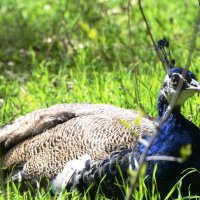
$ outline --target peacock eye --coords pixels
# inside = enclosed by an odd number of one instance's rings
[[[179,75],[177,74],[173,74],[171,77],[171,83],[173,86],[177,86],[180,79]]]
[[[190,83],[191,83],[192,79],[193,78],[187,77],[186,78],[187,82]]]

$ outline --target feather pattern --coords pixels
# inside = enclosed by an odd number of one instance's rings
[[[18,119],[10,125],[7,125],[0,129],[0,140],[1,144],[6,146],[8,150],[2,159],[3,167],[21,166],[23,179],[37,179],[42,176],[43,177],[53,178],[62,171],[66,163],[71,160],[77,159],[86,154],[90,155],[92,159],[99,160],[104,158],[117,149],[130,147],[135,145],[135,143],[140,133],[151,135],[155,129],[155,123],[146,117],[142,118],[140,125],[136,125],[134,121],[138,116],[137,112],[109,105],[97,104],[61,104],[49,108],[36,111],[28,114]]]

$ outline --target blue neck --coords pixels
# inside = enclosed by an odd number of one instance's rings
[[[169,105],[169,104],[166,99],[163,95],[159,95],[157,103],[158,117],[158,121],[160,121],[161,117],[163,117]],[[180,111],[180,107],[175,107],[172,112],[172,114],[177,115],[181,115]]]

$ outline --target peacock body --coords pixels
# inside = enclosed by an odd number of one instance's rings
[[[158,188],[162,198],[166,196],[170,190],[184,174],[183,172],[188,169],[194,168],[200,171],[200,163],[199,159],[200,153],[200,131],[198,127],[183,116],[180,111],[181,105],[191,96],[196,92],[200,92],[200,86],[195,77],[191,72],[187,71],[185,78],[182,76],[183,70],[182,68],[171,68],[168,72],[164,80],[158,99],[157,110],[158,108],[158,122],[161,123],[163,117],[170,107],[172,99],[171,96],[176,90],[181,79],[183,82],[178,100],[175,104],[169,116],[161,126],[155,139],[152,145],[148,151],[146,160],[147,164],[147,168],[146,172],[147,176],[146,182],[147,186],[151,187],[154,170],[155,166],[157,166],[156,177]],[[119,166],[126,181],[128,177],[128,170],[131,168],[136,169],[136,163],[140,163],[140,159],[146,148],[144,145],[138,142],[135,146],[113,153],[105,159],[94,163],[74,175],[70,186],[74,185],[80,189],[84,187],[88,187],[92,182],[96,191],[102,178],[106,176],[105,181],[101,184],[104,191],[106,191],[108,195],[113,196],[117,194],[117,197],[123,198],[122,192],[115,186],[116,179],[121,180],[122,178],[119,170]],[[183,181],[181,189],[182,195],[186,196],[190,194],[196,195],[200,195],[200,181],[199,172],[189,174]],[[191,151],[186,159],[182,153],[182,149],[186,147],[191,147]],[[149,135],[144,135],[143,138],[148,142],[151,136]],[[166,158],[174,158],[173,161],[163,158],[163,156]],[[182,162],[175,158],[182,158]],[[158,158],[162,156],[162,160]]]

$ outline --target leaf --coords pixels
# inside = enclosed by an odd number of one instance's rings
[[[135,118],[134,122],[136,126],[139,126],[141,122],[143,115],[145,114],[140,110],[137,117]]]
[[[180,152],[181,157],[184,161],[188,159],[188,156],[189,158],[192,153],[192,145],[191,144],[187,144],[187,145],[181,147]]]
[[[118,118],[119,123],[125,127],[125,128],[130,129],[131,127],[130,121],[129,123],[127,120],[126,120],[122,118]]]

